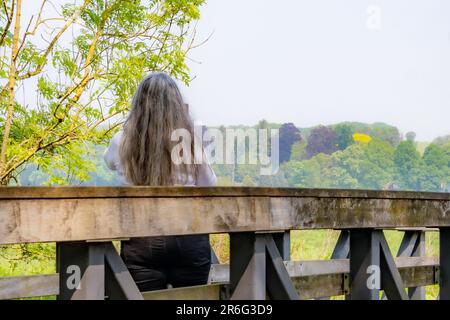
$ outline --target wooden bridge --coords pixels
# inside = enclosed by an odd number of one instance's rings
[[[450,194],[401,192],[303,189],[245,188],[217,188],[83,187],[39,188],[3,187],[0,191],[0,245],[45,242],[57,242],[57,274],[0,278],[0,299],[54,295],[61,299],[304,299],[345,295],[349,299],[379,299],[381,290],[390,299],[424,299],[424,285],[440,284],[440,299],[450,299]],[[199,234],[230,233],[230,265],[213,264],[208,285],[140,293],[111,241],[134,237]],[[333,229],[342,230],[331,259],[322,261],[291,261],[289,251],[289,230]],[[440,233],[440,258],[425,257],[425,232],[431,229]],[[405,233],[398,254],[391,254],[382,229],[396,229]]]

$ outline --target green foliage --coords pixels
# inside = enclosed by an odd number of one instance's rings
[[[5,167],[0,174],[0,183],[18,183],[21,172],[30,168],[38,168],[41,174],[38,180],[46,176],[45,184],[58,185],[74,183],[78,184],[90,179],[89,172],[95,171],[97,165],[91,156],[94,146],[107,141],[121,123],[129,107],[129,103],[136,87],[145,74],[154,71],[163,71],[187,83],[191,80],[186,62],[186,54],[194,47],[194,22],[200,18],[200,7],[205,0],[150,0],[146,1],[126,0],[93,0],[80,2],[64,1],[61,5],[61,15],[68,27],[62,28],[51,20],[45,22],[48,2],[44,6],[42,16],[35,13],[29,27],[30,32],[20,45],[17,60],[17,87],[23,86],[25,102],[15,99],[11,130],[7,145]],[[10,33],[7,33],[6,40],[0,43],[0,48],[5,54],[0,59],[0,81],[7,82],[9,77]],[[0,129],[6,124],[7,90],[0,90]],[[68,34],[64,37],[59,35],[58,31]],[[29,21],[22,21],[23,29]],[[0,130],[0,136],[3,140],[3,130]],[[5,21],[5,17],[0,15],[0,20]],[[67,41],[70,32],[72,41]],[[33,97],[37,91],[37,99],[28,97]]]
[[[416,141],[415,144],[418,151],[421,155],[423,155],[425,150],[428,145],[430,145],[430,142]]]
[[[356,122],[344,122],[331,126],[337,133],[343,129],[340,129],[344,126],[350,127],[352,133],[362,133],[368,135],[373,138],[389,142],[389,143],[395,147],[401,140],[400,132],[396,127],[383,123],[378,123],[368,124]],[[336,126],[338,129],[336,131]]]
[[[414,143],[411,141],[402,141],[398,146],[395,152],[394,157],[395,172],[394,175],[394,182],[400,189],[407,190],[421,190],[420,179],[421,173],[424,168],[423,160],[421,158],[419,153],[416,149]]]
[[[306,141],[302,140],[292,145],[291,152],[291,160],[301,160],[306,158],[305,150],[307,143],[306,145]]]
[[[289,184],[295,187],[311,188],[318,187],[326,188],[327,187],[331,187],[330,177],[332,166],[332,160],[330,156],[322,153],[310,159],[302,161],[290,161],[284,164],[281,168],[284,173]]]
[[[282,163],[277,176],[261,177],[257,166],[241,165],[236,166],[228,165],[213,166],[217,176],[227,178],[220,180],[222,185],[249,185],[286,187],[319,188],[336,188],[389,190],[409,190],[442,192],[450,189],[450,144],[442,138],[438,143],[428,144],[422,155],[418,151],[412,134],[408,135],[410,139],[399,143],[396,147],[393,143],[398,131],[385,124],[362,125],[364,124],[341,123],[331,127],[336,136],[345,137],[348,143],[353,131],[356,130],[374,133],[378,131],[378,135],[385,136],[385,141],[376,136],[366,143],[349,143],[345,149],[336,151],[328,155],[320,152],[309,159],[306,150],[307,142],[303,140],[292,145],[290,161]],[[329,132],[329,128],[324,130],[319,127],[315,129],[316,141],[321,141],[325,138],[319,132],[323,132],[328,136],[334,137]],[[257,127],[267,128],[269,122],[261,121]],[[342,140],[338,139],[338,143],[342,147]],[[246,128],[241,125],[233,128]],[[365,128],[371,128],[371,130],[360,130]],[[299,131],[305,132],[303,128]]]
[[[367,144],[354,144],[344,150],[335,152],[330,156],[323,154],[319,154],[308,160],[300,161],[291,161],[281,167],[285,174],[290,185],[297,187],[305,187],[312,188],[316,187],[327,188],[346,188],[383,189],[390,181],[392,177],[393,160],[394,148],[387,142],[378,140],[374,140]]]
[[[305,153],[306,142],[302,141],[292,146],[291,160],[282,164],[277,174],[268,176],[260,175],[260,166],[243,164],[235,165],[224,165],[214,164],[213,168],[218,178],[218,185],[292,187],[315,188],[338,188],[361,189],[394,189],[432,191],[446,191],[450,186],[450,145],[431,144],[425,149],[423,157],[416,149],[416,145],[411,141],[404,141],[395,148],[390,142],[377,139],[373,139],[368,143],[353,143],[343,150],[336,151],[330,155],[321,153],[307,160]],[[116,176],[106,167],[103,160],[104,146],[90,146],[73,144],[72,149],[66,149],[68,159],[63,160],[59,155],[54,158],[55,164],[41,161],[36,164],[27,166],[20,172],[19,181],[21,185],[39,185],[51,183],[63,183],[63,181],[81,185],[115,185],[119,183]],[[269,124],[260,123],[261,127],[267,128]],[[243,126],[235,126],[234,128],[247,129]],[[53,179],[48,172],[55,169],[52,173]],[[276,123],[269,126],[276,127]]]
[[[66,164],[71,164],[68,168],[65,164],[50,175],[48,171],[58,167],[58,162],[54,164],[45,164],[43,165],[29,164],[20,171],[19,178],[19,184],[23,186],[34,186],[56,184],[87,185],[96,186],[119,185],[118,177],[110,170],[109,170],[104,162],[103,155],[106,147],[98,145],[93,147],[89,147],[85,154],[83,150],[78,151],[79,153],[75,155],[71,154],[66,155],[69,157]],[[59,161],[59,166],[65,162]]]
[[[244,186],[253,187],[251,186],[256,186],[256,183],[255,183],[250,175],[246,175],[243,179],[242,181],[242,185]]]
[[[6,245],[0,246],[0,275],[3,276],[28,275],[35,274],[48,274],[56,272],[55,267],[56,266],[55,259],[55,243],[46,244],[38,243],[36,244]]]
[[[345,170],[348,175],[357,181],[357,187],[365,189],[384,189],[387,184],[389,183],[392,176],[393,160],[394,149],[388,142],[377,140],[373,140],[367,144],[355,144],[343,151],[337,152],[333,155],[335,160],[335,166]]]
[[[337,142],[337,146],[339,150],[344,150],[353,143],[353,139],[352,136],[354,132],[353,131],[352,127],[348,124],[343,123],[337,125],[333,128],[336,134]]]
[[[421,177],[421,189],[428,191],[433,191],[440,190],[444,188],[450,184],[450,148],[445,149],[445,148],[435,144],[430,144],[425,150],[423,157],[424,167]]]

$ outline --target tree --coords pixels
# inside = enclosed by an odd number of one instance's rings
[[[337,146],[338,150],[344,150],[353,143],[353,137],[352,139],[353,132],[352,127],[348,124],[343,123],[335,126],[333,129],[336,134],[336,136]]]
[[[5,54],[1,57],[0,78],[4,84],[0,89],[0,137],[1,141],[0,162],[0,183],[4,185],[17,178],[23,168],[32,163],[49,175],[51,183],[65,183],[60,178],[60,171],[66,171],[72,162],[71,174],[85,180],[84,172],[93,167],[84,155],[96,144],[106,140],[119,125],[129,106],[129,100],[137,84],[147,72],[164,71],[187,83],[190,79],[185,61],[187,53],[195,47],[193,23],[200,18],[199,8],[205,0],[150,0],[146,1],[128,0],[85,0],[78,4],[68,1],[60,6],[60,13],[53,14],[52,4],[46,0],[41,0],[40,10],[34,13],[29,21],[22,21],[23,0],[3,0],[0,10],[0,48]],[[26,93],[19,97],[17,90],[20,86]]]
[[[396,147],[401,140],[401,136],[399,131],[396,127],[383,123],[378,123],[368,124],[356,122],[345,122],[334,126],[334,128],[340,125],[346,125],[350,126],[352,132],[354,133],[356,132],[365,134],[370,136],[374,139],[379,139],[385,141],[387,141]]]
[[[443,145],[448,144],[450,143],[450,135],[445,135],[447,136],[442,136],[437,138],[432,142],[439,145]]]
[[[444,150],[447,157],[448,162],[448,166],[450,169],[450,142],[449,142],[446,144],[442,145],[442,147]]]
[[[450,177],[449,156],[444,148],[436,144],[431,143],[425,150],[423,155],[424,169],[421,176],[421,185],[423,190],[428,191],[442,191],[445,186],[450,182]]]
[[[416,133],[411,131],[412,132],[407,132],[405,136],[407,141],[409,141],[414,142],[416,138]]]
[[[290,159],[293,160],[302,160],[307,157],[305,155],[306,141],[302,140],[298,142],[297,142],[292,145],[291,151],[291,155]]]
[[[307,145],[305,150],[308,158],[311,158],[317,154],[322,153],[330,155],[337,150],[337,137],[335,132],[331,128],[323,126],[318,127],[313,129],[310,134],[307,140]]]
[[[360,143],[352,145],[343,151],[338,151],[332,155],[335,167],[344,170],[348,173],[348,177],[350,177],[356,181],[356,187],[367,189],[381,189],[392,180],[393,172],[393,161],[394,149],[388,142],[375,139],[366,144]],[[340,181],[338,176],[334,180],[336,185],[340,187],[347,187],[348,182]],[[348,181],[348,178],[342,174],[340,175]]]
[[[419,153],[416,149],[412,141],[402,141],[397,147],[394,156],[395,171],[394,176],[394,183],[401,189],[408,190],[412,190],[421,191],[420,177],[423,169],[423,163]]]
[[[289,185],[294,187],[311,188],[322,188],[329,187],[327,175],[329,166],[331,165],[331,160],[330,156],[324,154],[320,154],[310,159],[302,161],[290,161],[282,165],[281,169],[284,173]]]
[[[261,141],[260,138],[261,138],[260,134],[260,130],[263,130],[267,135],[267,137],[270,137],[270,132],[271,126],[267,120],[263,119],[257,123],[256,128],[258,130],[257,139],[257,152],[259,155],[260,149],[260,145]],[[269,138],[266,145],[266,147],[265,145],[268,154],[270,155],[271,151],[271,142]]]
[[[290,160],[291,156],[291,150],[293,145],[301,140],[301,136],[299,131],[293,123],[285,123],[280,127],[279,132],[279,142],[280,150],[279,154],[280,158],[280,163],[286,162]]]
[[[268,121],[264,119],[263,119],[259,121],[257,125],[256,124],[257,129],[269,129],[270,127]]]
[[[370,126],[370,130],[367,134],[375,138],[377,138],[384,141],[388,141],[391,145],[396,146],[400,143],[401,139],[401,136],[399,131],[397,127],[392,126],[382,123],[375,123]]]

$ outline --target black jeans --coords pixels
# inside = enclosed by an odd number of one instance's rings
[[[156,237],[134,238],[127,241],[122,241],[121,250],[121,256],[141,292],[167,288],[168,283],[174,287],[179,287],[206,284],[211,266],[211,249],[208,235],[194,235],[192,236],[178,236]]]

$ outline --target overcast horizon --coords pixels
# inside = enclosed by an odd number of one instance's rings
[[[226,1],[210,1],[203,7],[197,37],[200,42],[213,32],[208,42],[191,52],[189,57],[202,63],[189,62],[194,79],[188,88],[182,88],[196,119],[207,125],[253,125],[262,119],[277,123],[292,122],[301,127],[334,124],[342,121],[383,122],[397,126],[402,133],[414,130],[419,141],[430,141],[439,136],[450,134],[450,2],[443,0],[383,1],[349,0],[340,2],[329,0],[278,1],[276,5],[266,0]]]

